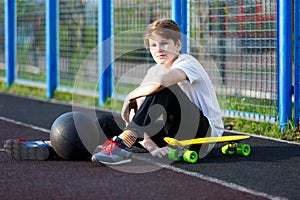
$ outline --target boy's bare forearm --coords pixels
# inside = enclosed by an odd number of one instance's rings
[[[148,96],[149,95],[157,92],[161,90],[166,87],[168,87],[179,82],[187,79],[186,74],[182,71],[178,69],[170,69],[157,76],[152,78],[152,81],[147,81],[149,82],[144,83],[130,93],[127,97],[128,101],[136,99],[140,97]]]
[[[134,90],[129,94],[128,95],[126,100],[128,101],[135,100],[141,97],[144,97],[157,92],[164,88],[158,83],[153,82],[151,83],[144,84],[140,86]]]

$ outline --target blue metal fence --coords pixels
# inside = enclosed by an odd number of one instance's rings
[[[292,110],[292,28],[292,0],[172,0],[168,1],[158,0],[145,1],[131,0],[95,0],[87,1],[47,0],[43,1],[39,0],[29,1],[5,0],[0,6],[3,7],[5,23],[0,31],[5,30],[5,69],[0,69],[0,74],[8,86],[16,82],[24,84],[38,85],[47,88],[47,97],[52,98],[55,90],[72,89],[75,93],[85,91],[100,98],[97,104],[101,106],[109,96],[118,97],[124,95],[128,88],[139,83],[145,72],[153,63],[148,53],[143,49],[142,34],[145,27],[152,21],[158,18],[172,18],[180,24],[183,37],[183,51],[191,54],[200,60],[213,79],[224,115],[228,117],[239,117],[261,121],[268,121],[274,123],[279,119],[279,124],[283,129],[291,118]],[[299,12],[299,0],[294,0],[294,45],[295,81],[294,94],[295,124],[299,118]],[[35,34],[36,24],[40,27]],[[33,74],[34,69],[39,71]]]
[[[16,9],[16,2],[14,1],[6,0],[5,3],[5,42],[6,58],[5,56],[6,64],[6,85],[9,86],[13,83],[15,78],[16,60]]]
[[[294,116],[294,124],[298,125],[299,127],[300,113],[300,65],[300,1],[298,0],[294,0]]]
[[[113,6],[112,1],[100,1],[99,4],[98,15],[99,23],[98,21],[99,26],[98,27],[99,33],[103,33],[98,35],[98,39],[99,43],[98,48],[99,67],[99,88],[101,88],[99,91],[99,99],[98,101],[99,105],[103,105],[108,97],[110,97],[113,91],[114,84],[113,63],[113,57],[114,51],[113,44]]]
[[[58,31],[59,31],[58,22],[58,0],[47,0],[46,3],[46,32],[49,34],[46,34],[46,58],[47,64],[46,62],[47,70],[46,77],[47,83],[47,94],[46,94],[48,98],[52,98],[54,95],[54,91],[56,90],[58,83],[58,67],[59,59],[58,61],[59,56],[58,51],[59,44],[58,40],[59,36]]]
[[[279,121],[281,129],[284,129],[287,125],[289,119],[291,119],[291,113],[292,103],[291,99],[292,91],[292,25],[292,0],[279,0],[277,3],[277,13],[278,11],[277,20],[277,35],[278,41],[277,45],[278,69],[278,113]]]

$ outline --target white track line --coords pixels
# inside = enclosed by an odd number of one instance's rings
[[[163,167],[167,169],[173,170],[173,171],[187,175],[199,178],[203,180],[205,180],[209,182],[218,184],[234,190],[251,194],[255,196],[257,196],[274,200],[284,200],[287,198],[276,196],[270,195],[266,193],[256,191],[236,184],[217,179],[217,178],[210,177],[197,172],[191,172],[183,170],[184,169],[174,167],[170,165],[165,165],[161,167]]]
[[[227,182],[219,179],[207,176],[198,172],[194,172],[186,171],[180,168],[179,168],[169,165],[157,162],[148,158],[146,158],[139,156],[135,154],[135,155],[132,156],[136,159],[142,160],[148,162],[152,164],[158,165],[159,167],[167,169],[190,176],[202,179],[203,180],[213,183],[221,185],[228,188],[242,192],[243,192],[256,196],[274,200],[285,200],[288,199],[283,197],[270,195],[269,194],[257,191],[238,185],[234,183]]]
[[[221,180],[211,177],[205,175],[200,173],[186,171],[180,168],[175,167],[173,166],[160,163],[154,161],[150,159],[144,158],[140,156],[135,155],[134,158],[137,159],[141,160],[146,161],[159,166],[166,169],[172,170],[172,171],[195,177],[213,183],[218,184],[231,189],[247,193],[265,198],[276,200],[285,200],[286,198],[275,196],[249,189],[245,187],[232,183]],[[0,120],[23,126],[29,128],[47,133],[50,133],[50,130],[39,127],[25,123],[17,121],[3,117],[0,116]],[[270,138],[268,138],[263,136],[261,138],[273,140],[277,141],[291,143],[286,141]],[[4,149],[0,149],[0,151],[4,151]],[[238,133],[241,134],[246,134],[244,133]],[[250,135],[253,136],[255,135]]]
[[[40,131],[47,133],[50,133],[50,130],[43,128],[35,126],[21,122],[13,120],[8,118],[2,117],[0,115],[0,120],[1,120],[12,123],[14,124],[23,126],[29,128]]]

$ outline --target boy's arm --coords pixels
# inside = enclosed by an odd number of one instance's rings
[[[131,121],[135,114],[142,104],[145,98],[146,97],[142,97],[138,98],[132,101],[129,106],[129,122]]]
[[[162,74],[152,77],[151,81],[148,81],[144,82],[138,87],[130,93],[127,96],[124,102],[122,110],[122,118],[127,122],[131,121],[130,120],[130,106],[129,106],[132,102],[141,97],[144,97],[159,91],[166,87],[170,86],[182,81],[187,80],[187,77],[185,73],[180,69],[167,69],[169,70],[165,70]]]
[[[166,87],[168,87],[182,81],[187,80],[187,75],[180,69],[168,69],[163,73],[157,76],[153,77],[152,77],[151,81],[148,81],[142,84],[137,88],[130,93],[127,97],[128,102],[129,101],[140,97],[147,96],[154,93],[159,91]]]

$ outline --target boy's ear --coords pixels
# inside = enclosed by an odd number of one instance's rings
[[[182,45],[181,40],[178,40],[176,44],[178,51],[180,52],[182,48]]]

